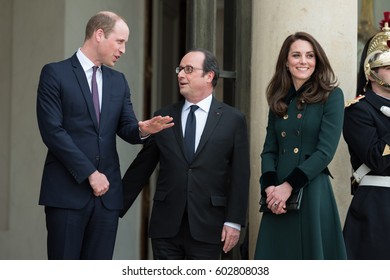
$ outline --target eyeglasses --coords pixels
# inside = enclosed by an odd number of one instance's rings
[[[180,67],[182,66],[176,67],[175,71],[177,75],[178,74],[182,71],[180,70],[184,70],[185,73],[188,74],[192,73],[194,70],[204,70],[201,68],[197,68],[192,66],[186,65],[188,66]]]

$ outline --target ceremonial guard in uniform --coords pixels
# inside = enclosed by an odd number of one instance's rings
[[[344,228],[344,235],[348,259],[390,259],[390,130],[390,29],[388,24],[389,12],[387,12],[387,23],[385,18],[382,30],[368,41],[362,55],[361,70],[365,75],[366,84],[362,93],[351,102],[347,102],[345,112],[343,134],[348,146],[353,171],[352,186],[353,199],[349,208]]]

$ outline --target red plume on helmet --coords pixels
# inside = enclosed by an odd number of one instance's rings
[[[390,11],[386,11],[385,13],[384,11],[384,19],[383,19],[379,22],[380,28],[381,30],[384,26],[384,24],[386,21],[389,25],[390,27]]]

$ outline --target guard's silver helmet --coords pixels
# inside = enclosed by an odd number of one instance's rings
[[[368,47],[367,51],[367,55],[365,60],[364,67],[365,75],[368,82],[369,77],[373,78],[378,84],[385,87],[390,88],[390,84],[387,83],[380,79],[373,70],[374,69],[379,67],[388,66],[390,65],[390,30],[388,22],[384,22],[384,25],[381,32],[377,33],[371,40]]]

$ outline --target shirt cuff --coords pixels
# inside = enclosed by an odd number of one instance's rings
[[[142,136],[140,128],[139,129],[139,135],[141,140],[144,140],[146,139],[151,135],[149,134],[145,136]]]
[[[241,229],[241,225],[236,223],[229,222],[225,222],[224,225],[234,228],[240,231]]]

